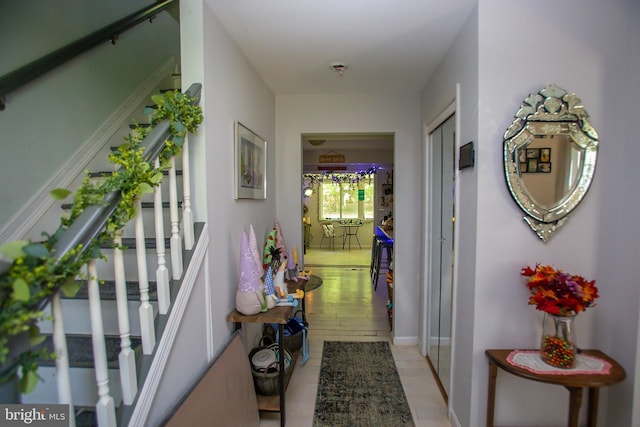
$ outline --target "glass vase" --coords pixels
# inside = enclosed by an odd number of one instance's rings
[[[566,369],[570,369],[575,367],[577,352],[577,348],[575,336],[574,323],[575,316],[558,316],[546,313],[544,314],[543,325],[540,355],[543,361],[549,365],[559,368]]]

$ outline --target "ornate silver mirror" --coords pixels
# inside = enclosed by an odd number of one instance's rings
[[[577,207],[589,189],[595,170],[598,145],[598,134],[588,120],[588,114],[575,94],[569,94],[563,89],[555,85],[550,85],[535,94],[530,94],[524,101],[515,115],[515,119],[504,135],[504,166],[507,184],[512,196],[525,214],[524,219],[543,241],[548,240],[555,231],[567,220],[567,216]]]

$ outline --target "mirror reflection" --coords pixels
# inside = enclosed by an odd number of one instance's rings
[[[512,196],[518,205],[526,214],[524,219],[542,240],[546,241],[566,220],[568,215],[574,210],[584,197],[591,183],[595,169],[598,143],[598,135],[588,119],[588,115],[578,98],[555,85],[550,85],[538,93],[529,95],[515,114],[515,119],[504,135],[504,165],[507,184]]]
[[[517,150],[520,175],[524,186],[534,202],[544,208],[550,209],[563,203],[568,195],[574,191],[583,165],[584,157],[582,151],[571,139],[566,133],[558,135],[545,135],[537,136],[529,143]]]

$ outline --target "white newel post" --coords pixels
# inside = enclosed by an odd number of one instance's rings
[[[103,324],[96,264],[96,260],[90,260],[88,264],[88,290],[92,335],[93,351],[95,367],[95,374],[98,391],[98,401],[96,405],[96,415],[99,427],[116,427],[116,422],[115,405],[109,389],[108,366]]]
[[[133,402],[137,393],[137,381],[135,357],[135,353],[132,349],[130,335],[130,323],[128,309],[128,300],[123,253],[122,248],[121,231],[117,231],[114,241],[115,246],[113,256],[114,263],[115,283],[117,310],[121,349],[119,355],[119,367],[123,401],[124,405],[131,405]]]
[[[69,414],[74,414],[75,412],[72,400],[72,395],[69,364],[68,353],[65,334],[61,303],[61,298],[60,291],[54,295],[52,302],[53,326],[53,336],[54,350],[56,354],[56,373],[57,379],[58,401],[61,404],[69,404]],[[69,427],[75,427],[75,416],[70,416],[69,421]]]
[[[153,314],[153,308],[149,302],[149,289],[145,242],[144,229],[141,200],[139,198],[136,202],[135,232],[139,287],[140,293],[140,304],[139,311],[143,353],[147,355],[152,353],[155,346],[155,332]]]
[[[183,224],[185,249],[189,250],[193,249],[195,237],[194,232],[193,213],[191,207],[190,182],[189,149],[188,133],[185,137],[182,149],[183,181],[183,216],[182,220]]]
[[[160,185],[156,187],[154,197],[154,211],[155,225],[156,247],[158,265],[156,271],[156,288],[158,299],[158,308],[160,314],[167,314],[170,304],[169,272],[166,264],[165,245],[164,222],[162,190]],[[156,158],[155,163],[156,170],[160,167],[160,160]]]
[[[178,207],[177,186],[175,162],[175,156],[170,159],[169,180],[170,210],[171,233],[170,244],[173,279],[178,281],[181,277],[183,272],[182,249],[181,239],[179,233],[179,218]]]

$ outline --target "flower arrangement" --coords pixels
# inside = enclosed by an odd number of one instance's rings
[[[576,314],[594,305],[594,301],[599,297],[597,288],[594,280],[589,281],[578,275],[569,274],[548,265],[541,265],[537,264],[534,269],[527,266],[521,270],[521,276],[528,277],[527,286],[531,293],[529,303],[545,313],[540,353],[542,360],[546,363],[557,368],[570,369],[575,367],[577,352],[577,346],[575,342],[575,334],[572,324],[573,319]]]
[[[536,264],[535,269],[525,266],[521,271],[521,275],[528,278],[527,286],[531,293],[529,300],[529,305],[535,305],[538,310],[557,316],[572,316],[594,305],[594,302],[599,296],[595,280],[590,281],[581,276],[567,273],[559,269],[555,269],[551,266]]]

